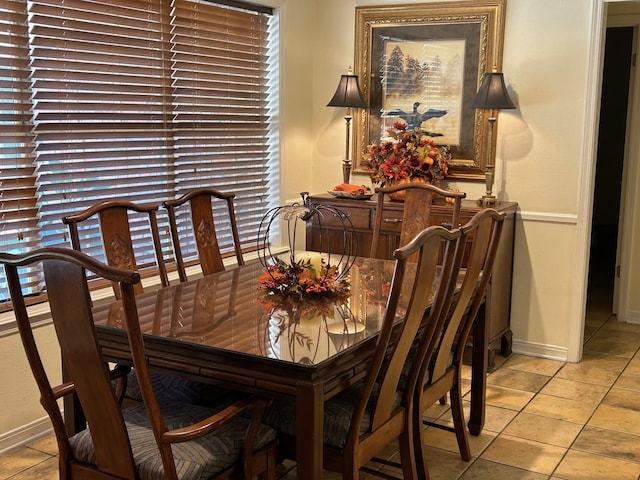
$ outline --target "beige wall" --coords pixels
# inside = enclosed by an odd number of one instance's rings
[[[0,404],[2,408],[0,415],[0,451],[12,445],[26,440],[33,431],[37,431],[50,424],[46,418],[45,412],[39,402],[39,393],[30,369],[19,337],[16,332],[0,338],[0,352],[2,352],[2,369],[0,369]],[[49,325],[35,329],[36,341],[42,350],[46,362],[45,368],[52,382],[60,381],[61,375],[59,349],[55,339],[53,327]]]

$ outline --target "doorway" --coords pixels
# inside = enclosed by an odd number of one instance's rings
[[[622,178],[624,161],[627,117],[634,36],[634,27],[608,27],[606,33],[597,154],[593,211],[591,229],[591,247],[590,252],[586,310],[588,318],[602,318],[605,322],[609,315],[615,314],[614,297],[615,277],[617,273],[616,259],[617,255]]]

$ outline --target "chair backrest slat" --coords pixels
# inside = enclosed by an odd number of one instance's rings
[[[79,236],[79,224],[96,215],[98,216],[102,243],[106,260],[109,265],[128,270],[137,271],[139,266],[136,261],[129,217],[130,212],[146,213],[148,221],[158,272],[162,286],[168,286],[169,282],[163,255],[156,214],[159,205],[153,204],[139,204],[121,200],[108,200],[94,205],[82,212],[63,217],[62,221],[69,226],[72,246],[75,250],[82,251]],[[139,283],[134,286],[136,294],[143,293],[143,285]],[[114,283],[114,291],[116,298],[120,299],[120,292]]]
[[[187,280],[185,265],[178,226],[177,213],[182,206],[189,203],[192,230],[192,234],[196,244],[199,260],[203,274],[206,275],[219,272],[225,269],[216,230],[212,203],[215,199],[224,201],[226,208],[233,244],[234,252],[238,265],[245,265],[240,245],[233,201],[235,197],[234,193],[221,192],[211,188],[200,188],[189,191],[178,199],[165,201],[163,205],[167,210],[170,224],[171,234],[178,273],[182,283]]]
[[[399,185],[375,188],[375,192],[378,194],[370,255],[372,257],[386,257],[385,252],[379,252],[380,240],[384,227],[384,217],[389,203],[385,198],[385,194],[400,192],[405,192],[399,242],[399,247],[406,245],[420,232],[431,225],[431,209],[434,199],[438,197],[452,200],[453,204],[451,208],[451,223],[450,228],[457,228],[459,224],[461,207],[461,200],[467,196],[464,192],[448,191],[433,185],[424,183],[405,183]]]

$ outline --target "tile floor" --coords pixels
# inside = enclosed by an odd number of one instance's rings
[[[517,355],[502,360],[502,365],[488,376],[486,425],[482,434],[471,438],[472,460],[466,463],[460,459],[453,433],[427,427],[426,441],[428,446],[431,478],[435,480],[505,479],[512,480],[564,479],[571,480],[594,479],[617,480],[640,478],[640,326],[619,323],[604,310],[592,310],[586,320],[584,358],[579,364],[574,364]],[[0,479],[25,480],[57,478],[56,445],[51,435],[0,456]],[[436,405],[427,413],[439,422],[450,422],[449,407]],[[296,479],[295,465],[287,463],[281,467],[281,479]],[[397,456],[396,448],[391,444],[387,452],[389,457]],[[325,479],[337,479],[338,475],[327,473]]]

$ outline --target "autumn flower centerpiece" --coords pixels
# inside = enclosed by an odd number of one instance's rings
[[[349,293],[349,283],[339,270],[337,266],[328,264],[321,254],[317,252],[303,252],[296,255],[292,255],[287,262],[278,257],[274,257],[258,280],[261,289],[272,296],[289,297],[292,302],[305,298],[310,300],[331,297],[338,297]]]
[[[390,140],[384,141],[379,144],[370,145],[364,156],[365,165],[368,169],[372,182],[381,186],[392,185],[400,182],[417,181],[426,181],[437,185],[446,175],[448,171],[448,163],[451,157],[450,147],[436,145],[433,138],[419,128],[408,130],[406,122],[395,122],[392,129],[387,130]]]

